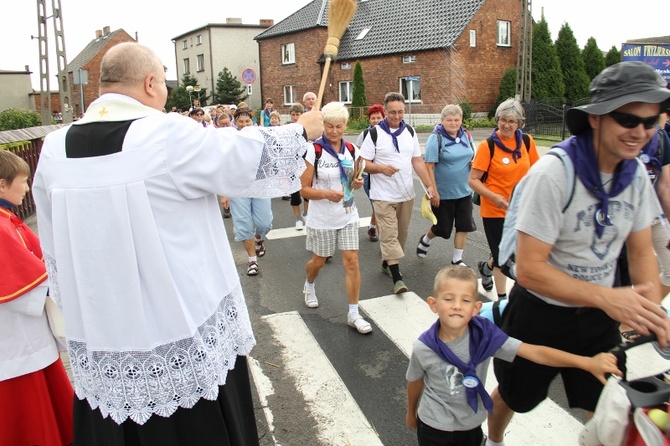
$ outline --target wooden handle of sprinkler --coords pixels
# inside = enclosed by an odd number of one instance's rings
[[[320,86],[318,92],[317,99],[315,107],[316,110],[320,110],[321,108],[323,97],[324,92],[327,80],[332,59],[329,55],[325,57],[325,62],[321,81]]]

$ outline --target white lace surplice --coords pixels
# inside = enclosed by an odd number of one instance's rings
[[[101,157],[71,159],[65,156],[65,128],[50,134],[45,141],[33,187],[37,208],[39,231],[50,280],[51,294],[63,310],[76,394],[119,424],[129,418],[142,425],[151,415],[169,416],[180,407],[191,408],[200,398],[215,399],[238,355],[247,355],[255,343],[237,272],[215,195],[265,197],[280,196],[299,190],[305,144],[299,124],[269,129],[249,129],[241,132],[200,128],[195,121],[175,114],[148,114],[130,125],[121,152]],[[116,103],[129,99],[119,95],[104,95],[89,108],[87,115],[103,104],[106,116],[113,115]]]

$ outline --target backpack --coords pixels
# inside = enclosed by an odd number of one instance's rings
[[[315,157],[314,168],[315,170],[314,174],[316,178],[317,176],[318,162],[322,154],[323,148],[320,144],[314,142],[315,153]],[[352,157],[352,159],[355,159],[355,149],[353,144],[348,141],[344,140],[345,145]]]
[[[654,189],[656,190],[662,173],[662,169],[657,172],[653,169],[654,165],[649,163],[651,154],[646,151],[642,151],[638,157],[645,166]],[[648,148],[654,151],[653,156],[655,158],[661,163],[664,161],[664,152],[666,145],[670,144],[670,141],[667,134],[664,129],[658,129],[658,137],[656,147],[650,147]]]
[[[511,279],[516,280],[515,252],[518,233],[516,226],[517,215],[527,176],[524,176],[514,188],[511,196],[503,226],[503,232],[499,248],[499,263],[501,272]],[[567,153],[561,147],[554,147],[546,153],[560,158],[565,168],[567,182],[569,190],[567,202],[563,205],[561,213],[565,213],[573,198],[577,177],[572,161]],[[646,179],[646,169],[641,161],[637,160],[638,166],[632,183],[634,187],[638,187],[641,183],[640,179]],[[638,167],[643,167],[644,177],[640,173],[641,169]]]
[[[378,136],[377,128],[375,125],[373,128],[367,129],[364,130],[364,134],[363,138],[364,140],[369,132],[370,135],[372,140],[375,147],[376,149],[376,144]],[[408,130],[412,137],[414,136],[415,132],[415,131],[411,125],[407,124],[406,125],[406,129]]]

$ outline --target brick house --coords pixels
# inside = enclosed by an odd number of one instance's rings
[[[522,13],[522,3],[517,0],[415,0],[411,2],[399,0],[359,0],[357,11],[340,43],[338,58],[331,66],[323,103],[337,100],[350,104],[354,64],[361,61],[368,104],[380,103],[388,91],[402,91],[415,113],[438,113],[446,103],[471,102],[474,112],[490,110],[495,104],[501,79],[505,71],[516,66],[519,27]],[[263,97],[273,97],[276,107],[286,107],[301,100],[306,91],[318,92],[323,64],[322,52],[327,38],[328,0],[314,0],[294,13],[255,37],[259,44]]]
[[[86,47],[65,67],[69,77],[69,83],[71,90],[69,95],[69,107],[73,109],[73,116],[77,118],[82,116],[87,106],[92,102],[99,97],[100,66],[102,58],[109,48],[119,43],[126,42],[133,42],[136,40],[122,29],[111,31],[109,26],[105,26],[102,30],[97,30],[95,34],[95,39],[88,43]],[[79,77],[79,70],[87,71],[88,83],[84,85],[75,84],[75,72]]]

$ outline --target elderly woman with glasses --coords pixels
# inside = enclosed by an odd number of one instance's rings
[[[495,117],[498,126],[486,140],[481,142],[476,151],[468,181],[469,185],[481,198],[480,213],[491,255],[488,261],[478,262],[478,268],[482,277],[482,286],[488,293],[493,287],[494,278],[498,299],[506,299],[506,276],[499,270],[498,259],[498,247],[502,237],[503,226],[510,197],[515,186],[539,158],[533,138],[521,131],[525,123],[525,114],[520,101],[510,98],[500,104],[496,110]]]

